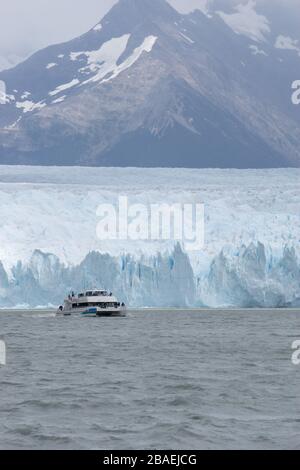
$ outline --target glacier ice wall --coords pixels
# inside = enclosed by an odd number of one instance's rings
[[[94,287],[103,287],[111,290],[132,307],[144,306],[279,307],[300,305],[300,207],[299,170],[228,171],[224,170],[160,170],[15,167],[0,167],[0,307],[59,305],[68,291]],[[128,195],[131,201],[147,204],[161,202],[200,202],[205,204],[205,247],[197,252],[184,252],[184,246],[170,241],[161,242],[99,241],[96,236],[96,210],[99,203],[116,202],[119,194]]]
[[[152,256],[148,259],[143,257],[137,259],[131,255],[115,257],[97,252],[90,252],[80,264],[72,267],[63,265],[56,256],[38,251],[34,252],[29,262],[24,266],[20,261],[13,268],[10,280],[2,265],[0,265],[0,307],[29,306],[33,307],[60,304],[66,293],[72,290],[78,291],[87,286],[109,286],[119,298],[132,307],[150,306],[155,307],[194,307],[199,306],[222,307],[283,307],[300,306],[300,264],[294,249],[285,247],[282,258],[275,260],[267,260],[264,246],[259,243],[241,247],[238,254],[230,256],[222,251],[213,259],[208,274],[201,276],[194,274],[189,257],[178,244],[170,254]]]
[[[252,243],[248,246],[243,246],[231,256],[226,255],[223,251],[213,259],[208,276],[203,280],[198,279],[198,296],[205,304],[215,307],[223,305],[227,306],[252,307],[284,307],[300,305],[300,265],[294,248],[285,247],[282,256],[278,259],[267,258],[264,245],[258,242],[257,244]]]
[[[53,255],[35,251],[29,263],[25,265],[19,263],[13,268],[11,281],[7,277],[1,266],[0,273],[1,290],[0,299],[0,306],[27,305],[34,306],[45,305],[45,302],[54,305],[60,304],[67,293],[72,289],[78,292],[84,287],[91,286],[106,286],[110,289],[122,300],[132,306],[159,306],[163,307],[193,305],[195,301],[195,293],[194,276],[188,257],[178,245],[170,256],[164,256],[158,255],[147,260],[136,260],[130,254],[115,258],[109,255],[96,252],[90,252],[79,265],[72,267],[67,267],[60,263],[59,259]]]

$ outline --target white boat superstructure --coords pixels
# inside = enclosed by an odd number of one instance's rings
[[[124,316],[126,313],[126,307],[124,303],[120,303],[113,294],[105,290],[88,290],[77,295],[73,292],[64,300],[64,305],[59,307],[57,314],[67,316],[71,315],[94,316]]]

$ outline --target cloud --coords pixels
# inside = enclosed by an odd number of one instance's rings
[[[256,1],[250,0],[245,4],[240,4],[235,7],[235,13],[231,14],[224,13],[223,11],[218,11],[217,13],[223,20],[236,34],[240,34],[248,37],[253,40],[258,42],[266,40],[265,35],[271,32],[270,24],[267,18],[263,15],[257,13],[255,9],[256,5]]]

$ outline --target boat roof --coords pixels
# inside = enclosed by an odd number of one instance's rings
[[[91,289],[93,290],[88,290],[80,293],[79,292],[78,297],[84,297],[97,296],[110,295],[110,292],[106,290],[102,289]]]

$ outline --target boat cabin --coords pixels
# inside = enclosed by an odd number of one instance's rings
[[[119,308],[121,305],[113,295],[112,293],[105,290],[90,290],[88,291],[79,293],[77,296],[73,293],[68,298],[66,301],[66,304],[71,305],[71,309],[79,309],[91,307],[99,307],[103,309],[112,308]]]

